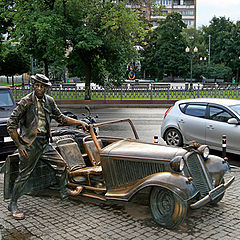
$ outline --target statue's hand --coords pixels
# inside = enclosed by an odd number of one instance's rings
[[[28,156],[28,154],[24,145],[19,145],[18,147],[18,151],[21,157],[27,158]]]

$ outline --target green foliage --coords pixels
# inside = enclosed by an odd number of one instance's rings
[[[217,64],[213,64],[211,65],[195,65],[193,71],[193,78],[194,78],[199,81],[201,81],[203,76],[208,79],[223,79],[227,81],[230,81],[232,77],[232,69],[229,67],[223,65]]]
[[[226,64],[230,61],[230,57],[228,53],[230,48],[233,43],[232,33],[234,24],[230,20],[223,17],[218,18],[214,17],[211,21],[209,27],[204,27],[203,29],[206,43],[207,41],[208,43],[209,35],[211,35],[211,59],[214,63],[218,64],[222,64],[222,63]]]
[[[208,44],[205,43],[204,35],[203,35],[202,31],[194,29],[195,28],[185,28],[184,30],[183,28],[183,33],[182,33],[186,40],[187,41],[187,45],[191,50],[195,48],[193,47],[197,47],[198,49],[198,51],[194,58],[193,57],[193,62],[196,63],[198,62],[200,57],[204,58],[205,56],[207,59],[208,55]]]
[[[7,9],[4,14],[4,17],[12,21],[14,25],[11,32],[11,37],[20,42],[23,49],[34,58],[45,63],[45,74],[48,75],[48,66],[52,63],[59,63],[61,66],[64,62],[68,62],[69,71],[85,79],[88,86],[92,81],[102,85],[106,79],[113,82],[118,82],[124,79],[125,69],[128,62],[137,55],[134,46],[136,42],[140,42],[143,38],[145,33],[144,24],[140,19],[139,14],[125,7],[126,1],[116,4],[109,0],[102,1],[96,0],[67,0],[51,0],[47,1],[43,0],[38,1],[32,0],[27,1],[19,0],[14,1],[14,5],[11,0],[1,1],[6,3]],[[65,59],[66,48],[70,52],[68,60]]]
[[[143,22],[139,19],[138,12],[135,12],[125,7],[126,1],[116,4],[107,0],[101,2],[97,0],[93,1],[88,0],[80,1],[73,0],[67,2],[67,10],[68,28],[70,32],[68,41],[72,49],[72,51],[69,56],[69,62],[68,67],[72,73],[74,73],[83,78],[85,75],[86,83],[89,87],[90,81],[92,81],[101,85],[108,84],[119,84],[125,77],[125,70],[129,61],[137,55],[134,46],[135,44],[143,39],[145,32]]]
[[[19,46],[14,46],[5,44],[4,46],[3,44],[3,50],[1,55],[0,68],[0,74],[3,75],[9,76],[13,76],[16,74],[22,74],[29,71],[29,56],[23,53]]]
[[[211,38],[211,62],[217,64],[221,64],[230,67],[232,71],[236,76],[237,80],[239,80],[239,74],[240,62],[239,58],[240,54],[240,25],[238,21],[235,25],[230,19],[223,17],[218,18],[214,17],[211,21],[209,27],[203,27],[203,31],[205,38],[206,43],[207,42],[210,34]]]
[[[219,79],[231,80],[232,76],[232,69],[229,67],[221,65],[212,65],[208,66],[206,75],[208,78]]]
[[[92,82],[102,85],[119,85],[126,77],[126,66],[132,60],[141,59],[142,70],[147,77],[160,79],[165,75],[171,76],[190,77],[190,60],[185,51],[186,45],[192,50],[196,45],[199,51],[193,58],[193,77],[199,79],[202,74],[208,78],[219,78],[230,79],[234,74],[238,80],[240,73],[240,22],[234,23],[225,17],[213,18],[208,27],[204,26],[201,30],[187,29],[179,13],[168,14],[165,20],[159,20],[159,27],[153,30],[149,28],[150,24],[140,12],[126,8],[127,1],[116,1],[106,0],[102,1],[96,0],[27,0],[0,0],[0,33],[8,32],[11,40],[20,42],[20,46],[13,49],[7,48],[1,43],[1,71],[9,75],[22,72],[29,68],[28,64],[30,55],[39,62],[44,62],[46,76],[50,70],[55,75],[63,75],[65,65],[67,65],[70,76],[77,76],[86,82],[86,87]],[[199,57],[208,57],[209,35],[211,35],[211,65],[207,67],[200,64]],[[152,14],[160,14],[162,7],[157,6],[153,0],[146,1],[147,7],[152,7]],[[22,69],[20,70],[10,62],[14,55]],[[134,49],[136,45],[142,46],[145,50],[138,52]],[[129,1],[142,4],[141,0]],[[3,67],[8,60],[7,66]],[[68,51],[68,57],[65,56]],[[11,65],[13,69],[9,69]],[[138,77],[140,73],[136,73]]]
[[[152,71],[152,76],[161,75],[166,74],[175,77],[173,76],[183,75],[186,70],[188,66],[188,57],[186,56],[185,49],[187,45],[186,39],[183,37],[182,32],[186,25],[182,20],[182,16],[178,13],[172,13],[167,16],[165,20],[161,20],[159,23],[159,27],[155,29],[149,37],[148,45],[144,54],[144,59],[145,63],[143,64],[147,72]]]
[[[63,59],[65,53],[66,31],[65,32],[66,27],[64,17],[56,11],[50,9],[50,0],[47,5],[47,1],[25,1],[19,0],[15,1],[14,8],[9,7],[5,14],[8,18],[12,20],[14,27],[10,32],[12,40],[13,38],[16,41],[20,41],[22,47],[26,53],[31,54],[34,59],[38,59],[40,61],[44,61],[45,65],[45,74],[48,75],[48,67],[49,63]]]

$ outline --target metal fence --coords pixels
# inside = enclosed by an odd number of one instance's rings
[[[106,88],[102,87],[93,87],[87,88],[79,86],[73,83],[66,84],[54,85],[48,90],[48,94],[52,96],[56,100],[84,100],[86,95],[89,95],[91,100],[159,100],[166,99],[164,100],[191,98],[227,98],[238,99],[240,95],[240,89],[238,84],[227,84],[223,85],[211,84],[213,85],[207,84],[208,85],[200,84],[196,85],[191,88],[187,85],[178,87],[174,87],[169,84],[126,84],[119,87]],[[11,88],[15,99],[19,100],[31,91],[31,87],[27,86],[23,87],[15,87],[17,86]]]

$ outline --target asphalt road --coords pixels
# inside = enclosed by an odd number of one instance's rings
[[[115,120],[120,119],[129,118],[132,120],[141,140],[149,142],[153,142],[153,138],[155,135],[160,137],[160,128],[163,116],[166,110],[165,108],[96,108],[91,110],[93,116],[97,115],[100,117],[96,120],[99,122]],[[125,137],[130,136],[129,133],[130,132],[127,124],[121,124],[123,125],[118,124],[110,128],[101,128],[101,135],[106,135],[123,136]],[[83,112],[87,112],[83,108],[77,109],[61,108],[62,111],[70,111],[77,115],[80,120]],[[160,139],[161,143],[164,141]]]

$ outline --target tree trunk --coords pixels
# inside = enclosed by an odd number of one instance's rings
[[[173,83],[174,79],[174,74],[172,73],[170,73],[171,80]]]
[[[14,88],[14,76],[12,76],[12,85]]]
[[[88,61],[86,63],[85,61],[86,71],[86,75],[85,90],[85,100],[91,100],[90,88],[91,82],[91,76],[92,68],[91,63],[92,62]]]
[[[48,66],[49,68],[48,63],[47,59],[44,59],[44,66],[45,76],[48,77],[49,77],[49,73]]]
[[[63,13],[65,19],[66,17],[66,1],[68,0],[63,0]]]
[[[237,82],[239,82],[239,79],[240,75],[239,77],[240,72],[240,68],[237,68],[236,81]]]

